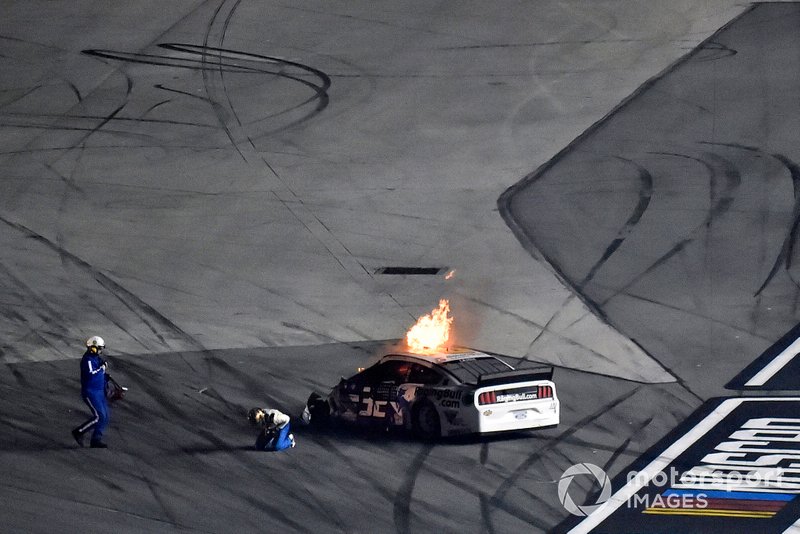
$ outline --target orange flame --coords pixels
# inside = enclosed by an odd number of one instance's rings
[[[442,298],[439,302],[439,307],[430,313],[419,318],[416,323],[409,330],[406,335],[406,342],[411,351],[418,353],[435,352],[444,348],[449,338],[449,331],[453,318],[448,316],[450,310],[449,301]]]

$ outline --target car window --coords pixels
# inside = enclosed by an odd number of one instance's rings
[[[384,362],[379,364],[373,368],[375,374],[371,376],[373,383],[387,382],[391,382],[397,385],[407,382],[408,374],[411,366],[410,362],[395,360]]]
[[[443,376],[433,368],[414,363],[412,363],[408,377],[408,382],[413,384],[436,385],[440,384],[443,380]]]

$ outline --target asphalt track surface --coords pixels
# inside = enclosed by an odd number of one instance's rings
[[[799,117],[794,96],[798,90],[797,52],[793,38],[798,18],[797,4],[760,4],[731,23],[658,78],[651,80],[627,101],[542,169],[511,190],[502,201],[509,219],[539,252],[545,255],[562,275],[603,314],[673,372],[690,390],[703,397],[725,393],[724,384],[799,322],[796,253],[798,217],[796,186],[800,175],[796,138]]]
[[[713,107],[726,99],[699,102],[715,126],[690,143],[679,128],[698,112],[664,113],[671,127],[647,141],[656,119],[631,107],[660,110],[673,99],[651,101],[654,75],[681,72],[669,67],[747,6],[683,2],[645,9],[636,2],[592,4],[561,2],[487,7],[484,3],[384,6],[326,3],[285,6],[223,1],[61,8],[50,3],[9,3],[0,23],[2,180],[0,203],[2,350],[0,437],[0,523],[4,532],[88,531],[550,532],[568,517],[555,491],[561,473],[576,462],[593,462],[615,476],[665,436],[794,324],[783,274],[769,275],[780,253],[793,204],[785,162],[729,147],[712,158],[692,143],[741,143],[792,160],[797,116],[776,111],[758,125],[761,145],[718,135],[714,127],[751,126],[745,93],[731,109]],[[732,326],[713,305],[749,294],[717,281],[728,262],[700,262],[705,291],[685,291],[685,277],[649,280],[667,294],[710,297],[708,316],[673,305],[677,319],[622,301],[626,294],[606,279],[650,271],[636,262],[594,264],[615,244],[620,224],[604,233],[587,224],[525,238],[522,247],[495,210],[501,192],[550,159],[532,186],[558,180],[543,172],[565,164],[585,140],[612,144],[611,157],[579,161],[579,169],[603,167],[624,178],[627,196],[641,199],[641,175],[616,162],[652,150],[672,153],[637,163],[651,173],[678,160],[706,171],[697,197],[674,185],[677,207],[702,196],[697,223],[702,225],[712,205],[747,165],[764,168],[783,188],[773,193],[777,218],[752,239],[764,249],[757,283],[769,282]],[[270,405],[297,416],[307,395],[370,363],[443,294],[460,306],[460,339],[488,349],[555,364],[563,420],[557,429],[428,444],[378,432],[312,432],[295,425],[298,447],[281,454],[256,453],[245,415],[250,406]],[[68,431],[87,415],[77,396],[79,341],[96,332],[108,338],[112,374],[131,389],[113,408],[108,450],[77,449]],[[719,63],[749,56],[714,44],[694,53],[698,70],[676,83],[688,91],[705,82],[718,91],[734,70]],[[771,80],[786,69],[754,62],[735,71],[749,90],[772,106],[785,102],[769,96],[797,78]],[[456,267],[456,286],[434,278],[375,278],[374,268],[389,265]],[[611,206],[624,223],[631,211],[613,186],[601,192],[580,179],[576,186],[600,208]],[[574,324],[573,288],[601,319],[573,337],[556,323]],[[611,113],[630,122],[633,140],[598,136]],[[591,351],[591,344],[622,348],[616,332],[634,339],[645,352]],[[571,223],[582,222],[570,204],[562,210],[557,191],[548,207]],[[770,297],[781,312],[775,321],[752,319]],[[526,179],[512,191],[515,203],[537,202]],[[684,328],[688,319],[701,325],[698,337],[664,335]],[[652,256],[644,244],[625,239],[634,260]],[[675,206],[665,206],[667,221],[691,224]],[[756,182],[751,193],[766,205],[752,216],[773,216]],[[733,262],[744,271],[753,268],[749,257]],[[528,207],[513,212],[525,228]],[[696,377],[715,377],[706,389]]]

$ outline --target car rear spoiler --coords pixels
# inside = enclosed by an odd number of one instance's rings
[[[498,372],[481,375],[478,379],[478,387],[483,387],[510,383],[543,380],[552,380],[554,369],[553,367],[538,367],[534,368],[529,368]]]

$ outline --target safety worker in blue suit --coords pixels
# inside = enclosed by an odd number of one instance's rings
[[[276,409],[254,408],[248,412],[248,419],[251,424],[255,426],[261,426],[261,430],[256,440],[255,446],[256,450],[277,451],[295,447],[296,443],[293,434],[290,433],[290,417]]]
[[[82,447],[85,433],[93,430],[90,442],[91,448],[104,448],[108,447],[102,440],[104,431],[108,424],[109,418],[109,412],[105,392],[107,363],[102,359],[101,354],[105,347],[105,341],[100,336],[93,336],[86,340],[87,349],[80,361],[81,377],[81,396],[91,411],[91,417],[79,426],[72,430],[72,434],[77,443]]]

